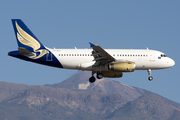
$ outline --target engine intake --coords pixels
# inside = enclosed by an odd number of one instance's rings
[[[122,62],[118,63],[112,63],[108,65],[108,70],[118,71],[123,72],[133,72],[135,69],[135,63],[133,62]]]

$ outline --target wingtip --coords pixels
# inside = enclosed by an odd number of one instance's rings
[[[90,42],[89,42],[91,48],[94,46],[96,46]]]

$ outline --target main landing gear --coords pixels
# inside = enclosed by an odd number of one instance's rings
[[[103,74],[101,72],[97,72],[97,77],[98,79],[102,79],[103,78]]]
[[[89,78],[89,82],[92,83],[94,83],[96,80],[97,79],[93,76]]]
[[[97,80],[96,79],[94,76],[94,72],[95,74],[96,72],[92,71],[92,75],[89,79],[90,84],[91,83],[93,83]],[[101,72],[97,72],[97,74],[97,76],[96,76],[98,79],[102,79],[103,78],[103,74]]]
[[[95,71],[92,71],[92,75],[89,79],[90,84],[91,83],[93,83],[97,80],[96,79],[94,76],[94,73],[96,73]],[[153,80],[153,77],[151,75],[151,69],[146,70],[148,71],[148,76],[149,74],[148,80],[151,81]],[[102,79],[103,78],[103,74],[101,72],[97,72],[97,75],[96,77],[99,79]]]
[[[151,69],[146,70],[148,71],[148,76],[149,74],[148,80],[151,81],[153,80],[153,77],[151,75]]]

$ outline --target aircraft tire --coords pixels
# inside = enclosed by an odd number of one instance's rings
[[[148,78],[149,81],[152,81],[153,79],[152,75],[151,77],[150,75]]]
[[[93,76],[89,78],[89,82],[92,83],[94,83],[96,80],[97,79]]]
[[[98,79],[102,79],[103,78],[103,74],[101,73],[97,73],[97,77]]]

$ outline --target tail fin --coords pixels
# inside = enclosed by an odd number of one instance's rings
[[[46,49],[43,45],[38,39],[31,31],[24,23],[21,19],[12,19],[12,22],[15,34],[19,48],[24,48],[31,52],[35,52],[40,49]]]
[[[49,49],[44,46],[43,45],[37,38],[23,22],[22,20],[18,19],[12,19],[12,23],[14,28],[15,34],[19,48],[18,46],[18,50],[9,52],[8,55],[12,56],[13,57],[19,58],[24,60],[33,62],[50,66],[55,67],[63,68],[63,67],[60,62],[53,53]]]
[[[12,19],[12,23],[14,28],[15,34],[19,48],[18,49],[19,53],[25,56],[27,56],[33,59],[37,59],[43,56],[47,53],[49,53],[49,52],[37,38],[23,22],[22,20],[18,19]],[[31,53],[33,54],[30,54]]]

